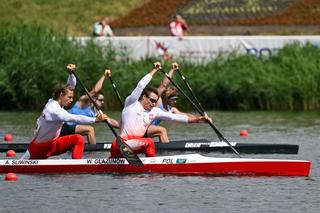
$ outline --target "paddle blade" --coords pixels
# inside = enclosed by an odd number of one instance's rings
[[[144,166],[144,165],[140,159],[126,143],[121,141],[118,137],[117,139],[117,143],[120,151],[123,157],[128,161],[130,165],[140,166]]]

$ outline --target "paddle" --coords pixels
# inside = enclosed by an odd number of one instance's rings
[[[186,99],[191,103],[201,116],[205,116],[204,111],[200,110],[198,106],[185,94],[182,90],[172,79],[168,74],[161,69],[160,70],[169,80],[179,91],[182,95],[183,94]],[[220,141],[222,141],[226,142],[229,146],[234,152],[237,156],[241,158],[241,157],[237,150],[232,146],[228,140],[224,138],[224,137],[219,131],[213,124],[213,123],[208,120],[206,120],[209,125],[210,125],[217,135],[219,137]]]
[[[116,132],[109,122],[106,119],[105,122],[108,126],[116,138],[116,142],[119,148],[121,153],[123,156],[129,163],[129,164],[137,166],[143,166],[143,164],[141,160],[140,159],[126,143],[121,141],[121,140]],[[77,80],[85,91],[90,100],[94,105],[97,109],[99,108],[97,104],[89,93],[85,86],[79,78],[77,74],[73,71],[71,71],[76,78]],[[101,112],[103,111],[99,110],[100,113],[103,113]]]
[[[177,71],[180,76],[188,89],[192,96],[194,100],[195,100],[202,112],[206,112],[205,111],[198,99],[196,97],[192,89],[188,83],[187,82],[185,78],[179,69],[177,69]]]
[[[109,76],[110,81],[112,85],[113,89],[115,93],[122,108],[123,109],[124,108],[123,103],[121,99],[120,95],[117,89],[116,90],[116,86],[114,82],[113,81],[111,76]]]

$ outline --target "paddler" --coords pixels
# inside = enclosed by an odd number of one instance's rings
[[[148,127],[144,136],[147,137],[158,137],[161,143],[169,143],[169,139],[166,128],[162,126],[159,125],[160,121],[159,119],[155,119]],[[158,100],[156,104],[156,107],[160,107],[159,108],[164,110],[161,96],[166,90],[170,82],[167,77],[164,77],[159,86],[157,89],[158,95],[159,96]],[[174,72],[174,71],[178,69],[178,64],[175,62],[173,62],[168,74],[171,78]]]
[[[183,114],[189,116],[194,117],[194,115],[187,113],[182,112],[177,109],[174,105],[175,105],[177,96],[175,96],[177,89],[174,87],[168,87],[168,86],[170,82],[167,77],[164,77],[164,78],[161,83],[157,90],[158,90],[158,94],[159,98],[157,102],[156,107],[157,107],[167,112],[179,114]],[[145,137],[159,137],[159,141],[163,143],[169,143],[169,139],[166,128],[162,126],[159,125],[161,121],[160,119],[155,119],[152,123],[147,129]],[[179,67],[178,63],[174,62],[171,67],[168,73],[168,75],[171,79],[174,72],[175,71],[179,69]]]
[[[49,99],[37,121],[37,127],[35,131],[35,136],[27,148],[30,155],[29,159],[46,159],[51,156],[58,155],[70,151],[72,152],[72,159],[81,159],[84,148],[84,138],[79,134],[75,134],[59,137],[62,126],[64,122],[91,123],[100,122],[109,119],[107,115],[98,113],[96,117],[90,117],[82,115],[76,115],[67,112],[64,108],[70,106],[73,100],[74,90],[76,83],[76,79],[72,72],[75,72],[76,65],[72,64],[68,64],[66,68],[69,72],[68,83],[56,89],[51,99]]]
[[[99,108],[96,108],[91,102],[87,95],[82,95],[77,102],[73,105],[71,109],[68,110],[69,113],[88,116],[91,117],[96,117],[98,111],[102,109],[104,105],[104,95],[101,91],[105,78],[111,76],[111,69],[105,69],[103,74],[97,82],[89,93],[96,103]],[[73,122],[65,122],[62,127],[60,134],[62,136],[73,134],[80,134],[86,136],[89,144],[96,144],[96,139],[94,130],[93,126],[81,124]],[[110,124],[114,127],[120,128],[119,127],[118,121],[110,118]]]
[[[145,88],[149,83],[156,72],[161,69],[161,65],[159,62],[155,62],[150,72],[139,81],[136,87],[126,99],[124,108],[122,112],[120,128],[120,138],[133,149],[136,154],[145,153],[147,157],[155,157],[155,150],[153,138],[143,138],[149,125],[156,119],[189,123],[204,123],[208,120],[212,121],[207,115],[201,116],[188,117],[187,115],[175,114],[163,111],[159,108],[155,107],[159,98],[158,89],[151,87]],[[115,140],[114,139],[110,151],[110,158],[118,158],[122,156]]]

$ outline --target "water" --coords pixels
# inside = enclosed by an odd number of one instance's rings
[[[315,112],[210,112],[216,123],[217,128],[231,141],[259,143],[287,143],[300,145],[299,155],[242,155],[243,157],[256,158],[279,158],[312,160],[312,167],[310,177],[232,177],[180,176],[149,174],[133,174],[129,175],[117,174],[66,174],[44,175],[18,175],[19,180],[15,182],[0,181],[0,193],[1,197],[0,212],[118,212],[225,212],[241,212],[245,213],[268,212],[312,213],[319,212],[320,202],[320,178],[319,171],[320,155],[319,134],[320,114]],[[0,112],[0,136],[9,133],[13,134],[15,142],[22,142],[30,140],[37,113],[30,113]],[[173,124],[165,123],[169,130],[169,134],[172,139],[197,138],[216,139],[215,133],[205,124]],[[105,124],[95,124],[98,141],[109,140],[114,138]],[[86,153],[84,157],[106,157],[108,153],[102,152]],[[206,156],[229,157],[237,157],[233,154],[201,153]],[[239,134],[240,129],[248,129],[249,137],[240,139]],[[70,154],[63,154],[63,157],[70,158]],[[0,157],[5,159],[5,154],[1,152]],[[112,116],[118,117],[119,113],[113,113]],[[172,152],[169,154],[179,154],[182,152]],[[18,153],[18,157],[22,154]]]

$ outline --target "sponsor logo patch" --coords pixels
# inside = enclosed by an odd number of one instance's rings
[[[187,160],[188,159],[176,159],[176,163],[179,164],[185,164]]]

